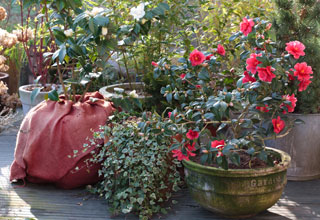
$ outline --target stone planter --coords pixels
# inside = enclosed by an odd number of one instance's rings
[[[303,120],[306,124],[296,125],[288,135],[283,138],[272,140],[267,142],[268,145],[273,146],[288,153],[292,158],[290,166],[288,169],[287,177],[289,181],[290,180],[300,181],[309,180],[320,178],[320,137],[319,133],[320,129],[320,114],[288,114],[289,117],[293,119],[299,119]]]
[[[9,84],[9,75],[6,73],[0,72],[0,80],[7,84],[8,86]]]
[[[99,93],[100,93],[106,98],[121,98],[122,96],[114,91],[114,89],[119,88],[121,88],[127,90],[144,90],[145,86],[146,85],[142,82],[134,82],[130,84],[134,87],[131,89],[129,83],[125,83],[117,84],[112,85],[103,87],[99,89]],[[144,99],[152,97],[150,96],[141,96],[141,95],[136,98],[140,99]]]
[[[290,156],[285,152],[275,149],[268,148],[268,150],[272,150],[277,152],[281,155],[282,161],[280,164],[274,167],[255,169],[233,169],[225,170],[221,168],[207,167],[191,161],[183,161],[185,169],[185,179],[192,197],[204,208],[227,217],[236,218],[244,218],[256,215],[258,213],[267,209],[275,204],[281,196],[283,190],[287,182],[286,175],[286,171],[290,162]]]
[[[26,115],[31,108],[32,108],[41,102],[45,100],[45,96],[50,92],[40,92],[33,101],[32,103],[31,98],[32,91],[28,91],[26,88],[31,86],[35,86],[35,84],[28,84],[30,85],[26,85],[19,87],[19,94],[22,105],[24,115]]]

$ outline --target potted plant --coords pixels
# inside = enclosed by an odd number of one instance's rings
[[[0,80],[4,82],[8,85],[9,83],[9,76],[6,72],[8,71],[9,67],[7,64],[7,59],[5,55],[5,52],[16,45],[17,41],[17,37],[14,33],[10,33],[7,31],[1,28],[0,29],[0,44],[1,48],[0,55]],[[0,7],[0,21],[4,21],[7,17],[7,13],[5,9],[6,8]]]
[[[50,80],[48,79],[50,70],[55,69],[51,67],[52,61],[45,56],[56,49],[55,39],[53,35],[50,26],[47,26],[49,19],[48,5],[46,3],[42,2],[37,3],[33,1],[32,5],[21,0],[19,2],[21,21],[20,28],[12,32],[17,36],[18,41],[22,44],[26,57],[29,69],[32,74],[27,76],[27,85],[23,85],[19,87],[19,94],[22,102],[24,115],[32,108],[47,98],[49,92],[55,89],[60,91],[56,85],[49,83],[49,81],[56,82],[59,80],[54,77]]]
[[[266,140],[282,137],[288,134],[292,128],[294,121],[290,120],[285,113],[293,111],[296,103],[295,95],[299,88],[305,89],[305,87],[296,85],[295,89],[287,87],[290,76],[287,71],[294,68],[297,76],[301,76],[301,72],[298,66],[293,67],[290,61],[290,52],[278,57],[269,33],[272,24],[262,20],[245,17],[241,23],[240,31],[231,36],[230,40],[241,39],[237,45],[244,50],[241,56],[243,66],[236,88],[231,91],[226,88],[222,89],[216,89],[216,81],[221,73],[219,66],[223,56],[217,55],[205,54],[195,49],[190,55],[188,59],[180,59],[181,65],[169,65],[163,60],[154,71],[161,76],[166,74],[171,80],[169,85],[161,90],[168,101],[175,103],[173,111],[168,114],[174,126],[175,133],[179,136],[171,146],[173,156],[183,161],[187,183],[191,194],[196,201],[205,208],[229,217],[248,217],[256,214],[270,207],[279,199],[287,181],[286,173],[291,157],[286,153],[276,149],[266,147]],[[216,136],[212,135],[210,126],[216,126]],[[305,70],[312,68],[303,64]]]
[[[320,12],[320,1],[275,1],[276,5],[277,15],[274,20],[273,24],[275,28],[276,36],[279,42],[277,46],[280,50],[287,49],[292,51],[297,47],[301,53],[307,56],[299,56],[297,53],[290,58],[293,64],[305,62],[312,66],[312,70],[313,74],[309,77],[303,77],[305,84],[312,82],[307,89],[298,94],[296,106],[295,110],[287,115],[293,119],[299,118],[304,121],[303,125],[295,127],[289,135],[283,138],[270,142],[274,146],[290,154],[292,159],[291,164],[288,170],[288,179],[301,181],[320,178],[320,164],[319,160],[320,154],[319,136],[315,133],[320,127],[320,98],[320,77],[319,73],[320,67],[317,57],[320,52],[320,46],[318,39],[320,29],[316,22],[316,17]],[[289,82],[288,86],[293,87],[302,82],[301,77],[294,74]],[[296,43],[293,45],[284,42],[299,40],[303,45]],[[291,75],[294,72],[289,71]]]

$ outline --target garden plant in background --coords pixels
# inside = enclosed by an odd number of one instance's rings
[[[257,213],[273,205],[277,201],[270,199],[270,203],[258,202],[254,205],[249,203],[250,199],[239,201],[239,203],[247,208],[231,207],[234,203],[225,198],[225,206],[221,206],[221,198],[213,191],[215,196],[212,200],[204,195],[200,196],[193,187],[207,187],[211,180],[205,181],[194,181],[198,178],[207,178],[196,174],[196,170],[208,169],[206,167],[220,167],[231,172],[235,169],[250,169],[265,168],[272,167],[277,172],[282,173],[280,184],[283,190],[286,181],[285,174],[288,164],[287,155],[266,147],[265,141],[287,135],[292,128],[294,122],[290,120],[285,113],[294,111],[297,102],[296,95],[308,87],[302,80],[312,78],[312,69],[307,63],[296,60],[292,63],[292,58],[303,56],[304,47],[302,43],[295,41],[288,42],[286,52],[279,57],[274,47],[275,43],[270,35],[271,24],[263,20],[244,17],[240,25],[240,31],[231,36],[230,41],[240,38],[235,47],[242,47],[244,51],[241,57],[242,65],[236,69],[243,70],[242,76],[237,83],[237,88],[231,91],[226,88],[217,91],[215,85],[220,76],[219,59],[214,55],[195,50],[190,55],[188,60],[180,59],[181,66],[168,65],[164,59],[160,61],[154,71],[157,76],[167,75],[170,79],[170,84],[161,90],[168,102],[175,102],[176,108],[168,114],[175,126],[175,133],[180,136],[171,147],[174,156],[185,162],[187,181],[196,200],[209,209],[233,216],[243,216]],[[300,78],[300,83],[288,86],[292,77]],[[273,197],[278,199],[281,194],[277,191]],[[296,50],[292,50],[291,45],[299,44]],[[223,56],[221,49],[217,56]],[[207,166],[194,165],[200,163]],[[213,181],[213,188],[217,187]],[[218,169],[218,173],[224,173]],[[208,171],[198,171],[207,173]],[[191,160],[195,162],[187,162]]]

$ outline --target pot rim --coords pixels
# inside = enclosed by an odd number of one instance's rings
[[[32,93],[32,91],[31,91],[24,89],[30,86],[35,86],[40,85],[42,84],[28,84],[26,85],[20,86],[19,89],[20,92],[28,93]],[[50,91],[49,92],[43,91],[38,94],[48,94]],[[45,84],[48,85],[56,85],[54,84]]]
[[[0,72],[0,78],[4,78],[9,76],[9,74],[4,72]],[[1,77],[1,75],[2,75],[2,76]]]
[[[268,147],[265,148],[268,150],[274,151],[280,154],[282,162],[278,164],[273,167],[262,168],[252,169],[232,169],[224,170],[223,168],[219,168],[208,166],[202,165],[198,163],[188,160],[190,161],[184,160],[182,161],[184,166],[188,169],[194,170],[195,169],[199,172],[205,174],[214,176],[231,177],[240,177],[238,176],[244,177],[263,176],[287,170],[291,160],[291,157],[285,152],[274,148]]]
[[[130,83],[117,83],[119,84],[108,85],[110,86],[105,86],[99,89],[99,92],[104,96],[107,98],[116,97],[114,98],[119,98],[123,97],[121,95],[114,92],[110,92],[106,90],[109,89],[119,87],[121,88],[125,86],[130,86]],[[145,87],[145,83],[143,82],[132,82],[131,85],[137,85],[135,86]],[[148,96],[139,96],[138,99],[141,99],[153,97],[150,95],[146,95]]]

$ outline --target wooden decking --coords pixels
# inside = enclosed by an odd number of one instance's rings
[[[64,220],[97,220],[120,219],[137,220],[137,216],[131,215],[112,217],[105,201],[95,196],[88,193],[85,189],[67,190],[62,190],[49,185],[37,185],[28,183],[24,188],[10,183],[8,179],[9,173],[9,167],[13,158],[17,129],[12,129],[0,134],[0,220],[5,219],[15,219]],[[303,182],[289,182],[282,197],[277,204],[266,211],[250,219],[262,220],[311,219],[320,219],[320,180]],[[175,199],[179,204],[173,205],[168,215],[154,216],[153,219],[175,220],[194,220],[217,219],[226,219],[205,210],[195,203],[190,197],[186,189],[185,189],[174,195]]]

